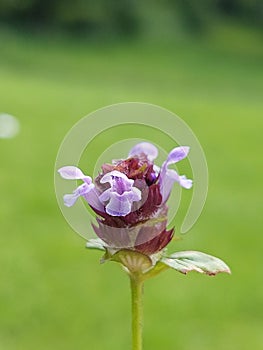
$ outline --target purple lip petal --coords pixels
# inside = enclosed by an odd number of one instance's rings
[[[74,194],[67,194],[63,196],[64,204],[65,206],[69,207],[73,206],[78,198],[78,196]]]
[[[120,194],[114,192],[110,192],[110,200],[108,204],[106,206],[106,211],[109,215],[116,216],[125,216],[131,212],[131,210],[132,200],[128,197],[130,197],[128,192],[128,196],[124,193],[120,195]]]
[[[108,204],[106,206],[106,211],[109,215],[116,216],[125,216],[129,214],[131,212],[132,204],[135,201],[139,201],[141,198],[141,193],[139,189],[133,188],[129,192],[127,191],[121,194],[119,194],[116,192],[111,191],[107,190],[107,197],[109,200]],[[102,195],[98,198],[101,200]]]
[[[81,196],[87,195],[94,187],[94,184],[92,183],[88,185],[87,183],[83,183],[83,184],[76,188],[78,189],[74,190],[73,194],[66,194],[64,197],[64,204],[69,207],[75,204],[76,200]]]
[[[138,155],[136,156],[138,156],[141,154],[145,154],[150,161],[152,161],[157,158],[158,154],[158,151],[156,147],[150,143],[146,142],[142,142],[134,146],[130,151],[128,156],[130,157]]]
[[[131,212],[132,203],[141,200],[141,191],[137,188],[133,187],[134,180],[130,179],[124,174],[115,170],[105,174],[100,181],[102,183],[109,183],[111,187],[107,189],[99,196],[99,200],[104,204],[109,201],[106,205],[106,211],[109,215],[116,216],[125,216]]]

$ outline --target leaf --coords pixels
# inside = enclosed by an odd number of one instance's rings
[[[88,240],[86,244],[86,248],[90,249],[94,249],[102,251],[105,251],[106,250],[105,247],[106,244],[99,238],[95,239],[92,239]]]
[[[152,261],[149,256],[145,255],[141,253],[130,250],[124,249],[122,249],[113,255],[111,258],[112,261],[118,262],[125,266],[131,273],[143,272],[147,270],[152,267]]]
[[[200,273],[204,273],[211,276],[222,272],[231,274],[230,268],[220,259],[204,253],[196,251],[183,251],[181,252],[177,252],[166,258],[162,258],[162,262],[168,266],[182,273],[186,274],[190,271],[195,271]]]

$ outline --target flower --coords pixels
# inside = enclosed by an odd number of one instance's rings
[[[92,181],[91,177],[84,174],[79,168],[72,166],[61,167],[58,171],[64,179],[75,180],[82,180],[83,182],[73,193],[64,195],[64,204],[69,207],[73,205],[80,196],[84,198],[97,215],[97,225],[92,225],[95,233],[109,249],[116,251],[123,249],[130,249],[150,256],[163,250],[173,237],[173,229],[166,230],[168,208],[166,204],[175,182],[187,189],[192,188],[192,180],[187,179],[185,175],[180,175],[174,170],[168,167],[186,158],[189,152],[189,147],[183,146],[174,148],[169,154],[165,162],[159,167],[153,163],[158,155],[158,149],[153,145],[144,141],[134,146],[130,151],[127,159],[114,160],[111,164],[103,164],[101,173]]]
[[[99,200],[106,205],[105,210],[109,215],[116,216],[126,216],[131,212],[131,208],[133,203],[141,200],[141,191],[137,188],[133,186],[134,180],[130,179],[124,174],[116,170],[114,170],[105,174],[100,180],[101,183],[109,183],[111,187],[106,190],[99,196]]]
[[[158,149],[153,145],[145,141],[134,146],[130,151],[127,159],[114,160],[111,164],[103,164],[101,173],[93,180],[90,176],[84,175],[80,169],[74,166],[65,166],[57,170],[62,178],[69,180],[80,180],[84,182],[75,189],[72,194],[64,194],[64,204],[70,208],[80,196],[86,201],[96,214],[97,225],[91,224],[98,238],[88,240],[86,247],[92,249],[98,249],[106,252],[100,262],[109,260],[121,263],[127,272],[132,276],[139,276],[143,280],[150,278],[169,268],[174,269],[185,274],[191,271],[213,275],[223,272],[230,273],[229,267],[221,260],[201,252],[193,251],[177,252],[170,255],[166,255],[166,247],[173,237],[174,229],[167,230],[167,218],[168,210],[167,201],[175,183],[186,189],[191,189],[193,182],[184,175],[180,175],[173,169],[169,169],[170,165],[175,164],[187,157],[189,152],[189,147],[185,146],[176,147],[169,153],[167,158],[160,168],[154,162],[158,155]]]

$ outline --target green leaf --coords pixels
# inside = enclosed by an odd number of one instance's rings
[[[147,270],[153,266],[152,261],[149,256],[145,255],[141,253],[126,249],[122,249],[113,255],[110,260],[121,263],[123,265],[131,272],[134,273],[141,273]]]
[[[168,266],[182,273],[186,274],[191,271],[195,271],[200,273],[204,273],[208,275],[215,275],[222,272],[227,273],[231,273],[230,268],[220,259],[204,253],[196,251],[185,251],[179,252],[173,254],[168,257],[162,259],[161,261]]]
[[[99,238],[95,239],[92,239],[88,240],[86,244],[86,248],[90,249],[94,249],[102,251],[103,251],[107,250],[105,248],[105,243]]]

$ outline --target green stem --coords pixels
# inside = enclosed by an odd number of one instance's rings
[[[142,350],[142,304],[143,286],[143,282],[138,275],[130,275],[131,296],[132,298],[132,350]]]

